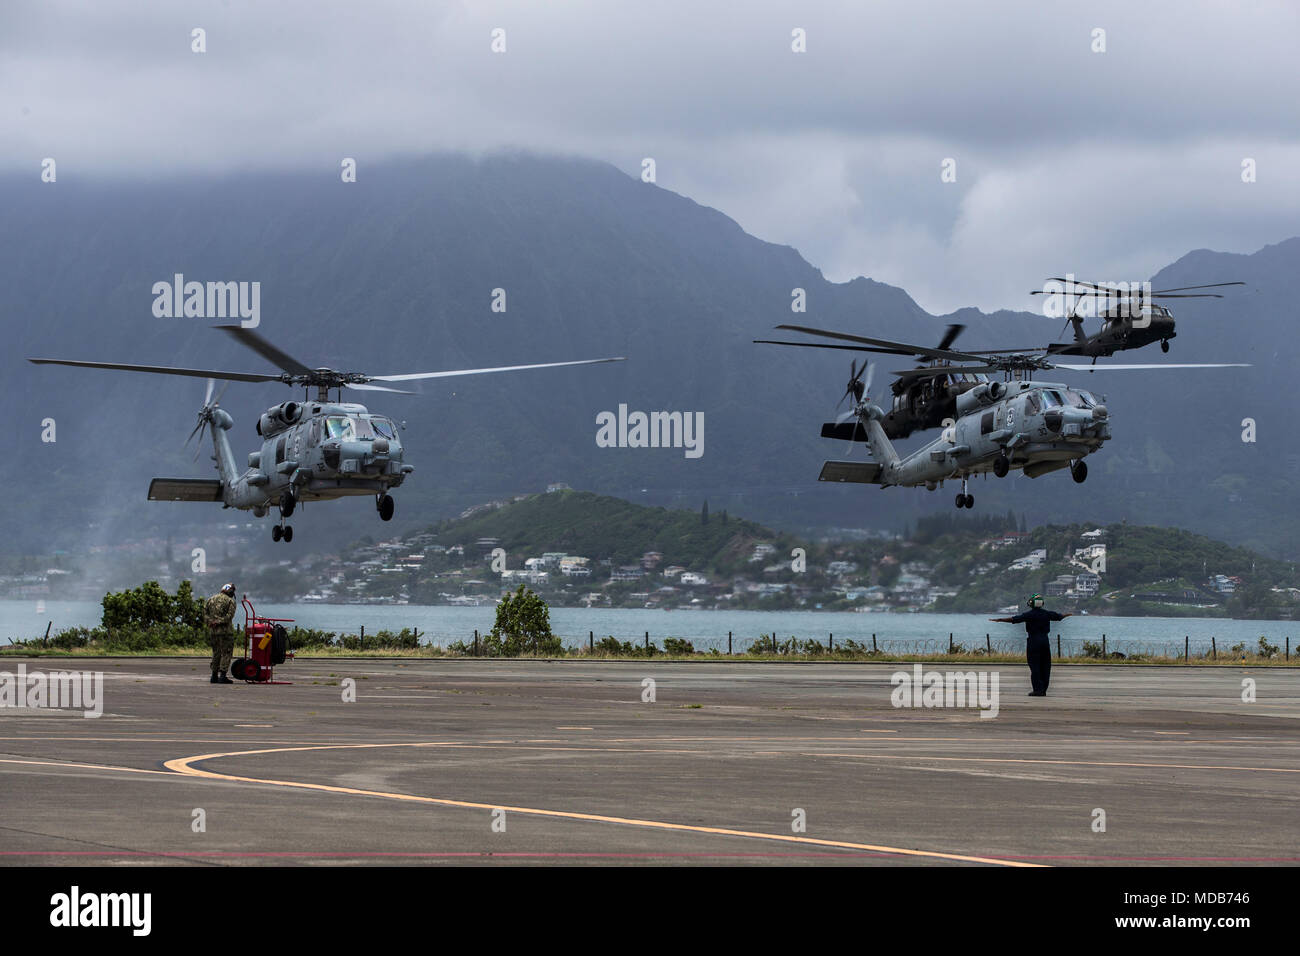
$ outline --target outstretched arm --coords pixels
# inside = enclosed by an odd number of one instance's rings
[[[999,623],[1015,623],[1012,618],[994,618],[992,619],[988,619],[992,622]]]

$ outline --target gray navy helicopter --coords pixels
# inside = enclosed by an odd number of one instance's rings
[[[39,358],[28,359],[32,363],[146,372],[208,379],[206,395],[195,427],[186,442],[210,428],[219,479],[154,478],[149,487],[148,500],[215,502],[225,507],[251,511],[259,518],[278,507],[281,521],[271,529],[273,540],[291,542],[294,530],[286,522],[299,503],[373,494],[381,520],[390,521],[395,510],[390,490],[400,485],[415,468],[405,460],[398,427],[391,418],[369,412],[365,405],[330,400],[330,392],[347,389],[408,394],[416,393],[371,382],[396,382],[622,361],[623,357],[486,368],[376,376],[306,366],[250,330],[237,325],[216,326],[284,370],[279,373],[254,373]],[[302,402],[286,401],[265,411],[255,426],[262,441],[260,449],[249,454],[246,470],[240,470],[226,434],[234,419],[218,405],[223,390],[214,396],[215,381],[278,382],[308,390]]]
[[[851,411],[823,427],[823,437],[838,437],[868,444],[874,462],[826,461],[818,480],[937,489],[947,480],[961,480],[961,490],[955,501],[957,508],[973,508],[974,496],[967,491],[970,477],[991,472],[1001,479],[1017,468],[1032,479],[1068,467],[1076,484],[1086,480],[1088,470],[1083,458],[1099,449],[1110,436],[1111,415],[1103,400],[1090,391],[1058,383],[1033,381],[1034,372],[1058,369],[1081,371],[1249,367],[1244,363],[1092,365],[1051,363],[1039,354],[1006,351],[964,352],[928,349],[934,358],[976,363],[899,371],[892,375],[1003,375],[1003,381],[985,379],[955,396],[956,416],[946,422],[942,435],[908,455],[899,455],[883,426],[887,413],[870,400],[874,364],[864,364],[865,380],[854,363],[848,392],[854,399]],[[923,349],[898,342],[805,327],[779,327],[861,344],[855,346],[829,345],[825,347],[913,355]]]

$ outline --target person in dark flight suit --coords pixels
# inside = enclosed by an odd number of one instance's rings
[[[1031,674],[1032,689],[1028,696],[1045,697],[1050,680],[1051,656],[1049,633],[1050,625],[1072,615],[1046,610],[1043,606],[1044,602],[1041,594],[1033,594],[1028,603],[1028,610],[1014,617],[993,619],[991,621],[999,623],[1025,624],[1027,633],[1026,655]]]

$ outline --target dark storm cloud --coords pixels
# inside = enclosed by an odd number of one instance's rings
[[[62,175],[135,175],[280,166],[318,168],[355,155],[365,169],[386,157],[432,150],[512,147],[599,157],[635,174],[644,155],[656,158],[660,184],[716,206],[765,239],[794,245],[833,279],[864,273],[908,288],[925,308],[1027,306],[1026,291],[1048,274],[1072,269],[1106,278],[1142,277],[1199,245],[1246,252],[1298,232],[1299,99],[1293,62],[1300,10],[1291,3],[1006,3],[995,7],[964,3],[425,3],[74,3],[53,1],[0,5],[0,165],[35,172],[42,157],[57,157]],[[1259,161],[1259,182],[1240,182],[1240,162],[1248,156]],[[957,160],[957,183],[939,183],[939,162]],[[189,51],[193,27],[207,30],[207,53]],[[792,29],[807,30],[808,53],[790,52]],[[490,52],[490,32],[505,28],[508,53]],[[1106,30],[1106,53],[1091,52],[1095,28]]]

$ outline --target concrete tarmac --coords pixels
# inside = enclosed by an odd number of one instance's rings
[[[1027,668],[994,664],[1000,691],[997,717],[983,719],[976,707],[898,708],[891,703],[891,675],[912,665],[416,660],[296,660],[276,669],[292,685],[210,685],[205,662],[190,659],[3,659],[0,672],[103,671],[105,713],[94,720],[68,710],[0,709],[0,862],[12,865],[123,864],[536,864],[1143,865],[1300,863],[1300,670],[1056,665],[1049,698],[1028,698]],[[1244,678],[1255,680],[1255,701],[1242,701]]]

